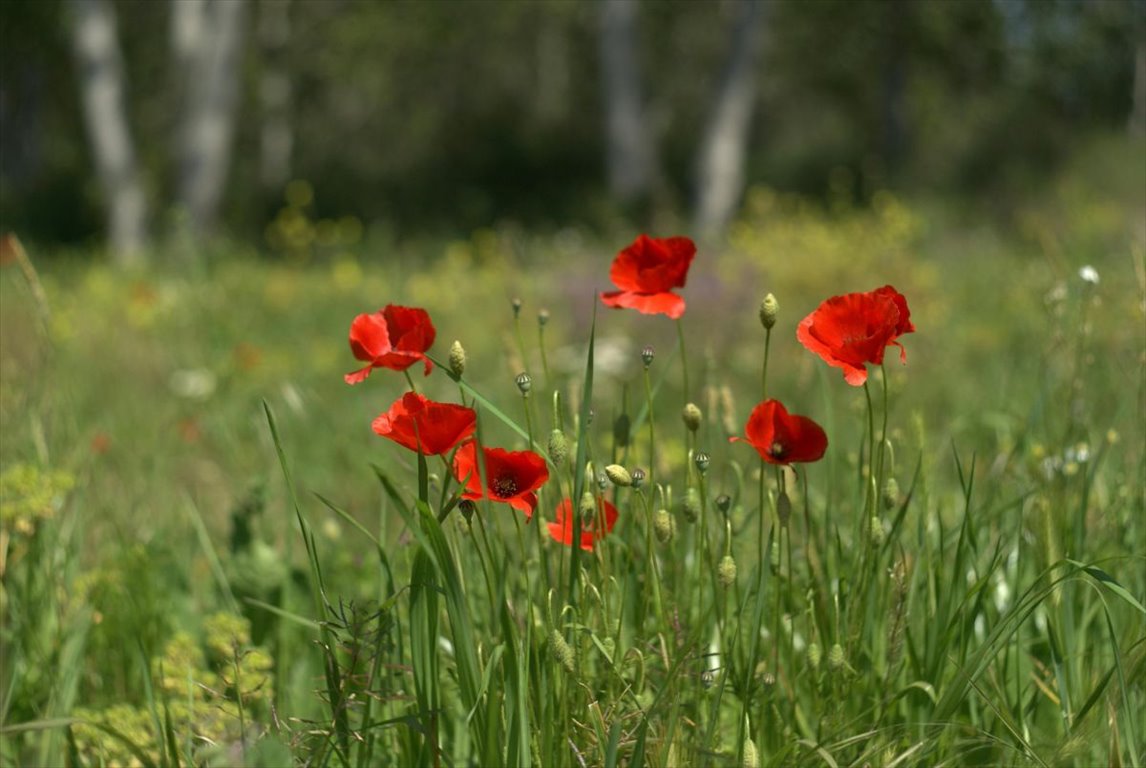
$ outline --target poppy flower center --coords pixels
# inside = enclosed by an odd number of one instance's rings
[[[518,491],[518,485],[515,479],[511,477],[499,477],[491,481],[490,487],[494,495],[500,498],[509,498],[515,496]]]
[[[782,458],[785,451],[784,447],[779,441],[773,442],[769,449],[769,454],[776,458]]]

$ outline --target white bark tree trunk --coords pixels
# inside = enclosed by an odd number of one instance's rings
[[[133,266],[143,262],[147,240],[147,204],[137,162],[126,109],[126,85],[113,5],[105,0],[70,0],[74,52],[78,67],[84,118],[100,182],[108,208],[108,241],[114,262],[121,266]]]
[[[760,0],[741,0],[732,31],[727,63],[717,91],[714,105],[699,148],[697,166],[697,189],[694,222],[696,231],[703,236],[713,236],[723,231],[735,212],[745,185],[745,166],[751,118],[756,98],[755,64],[760,42],[760,19],[762,12]]]
[[[241,57],[248,0],[172,0],[172,41],[175,64],[186,78],[185,98],[179,131],[179,176],[177,184],[177,201],[187,214],[190,233],[197,238],[211,234],[216,227],[221,199],[230,165],[231,143],[238,102],[238,92],[241,79]]]
[[[654,154],[641,96],[640,74],[636,57],[636,30],[637,0],[602,0],[600,45],[604,83],[607,139],[607,167],[609,191],[621,204],[629,204],[648,197],[653,177]]]
[[[280,193],[291,177],[291,162],[294,140],[291,117],[291,84],[287,63],[287,48],[290,38],[290,0],[260,0],[257,34],[260,50],[260,71],[258,88],[261,112],[260,153],[260,177],[265,190]]]

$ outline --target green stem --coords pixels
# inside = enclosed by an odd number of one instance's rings
[[[676,323],[678,334],[681,363],[683,386],[683,404],[686,405],[690,402],[689,397],[689,391],[688,369],[686,353],[685,338],[683,330],[683,325],[680,318],[677,318]]]
[[[417,387],[409,372],[409,368],[403,369],[403,373],[407,381],[411,391],[417,393],[418,391]]]
[[[762,384],[761,395],[762,401],[767,400],[767,377],[768,365],[770,342],[772,329],[767,327],[762,368]]]
[[[543,372],[545,379],[546,390],[550,391],[552,387],[550,372],[547,360],[545,337],[544,331],[545,327],[544,323],[538,322],[538,334],[539,348]]]

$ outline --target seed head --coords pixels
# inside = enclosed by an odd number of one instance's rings
[[[650,367],[654,359],[655,351],[652,345],[646,345],[641,351],[641,358],[646,368]]]
[[[698,470],[702,475],[707,472],[710,462],[710,457],[708,453],[701,450],[694,455],[694,463]]]
[[[778,302],[772,293],[768,293],[763,300],[759,309],[759,318],[764,328],[769,330],[775,325],[779,310],[779,306]]]
[[[657,538],[662,544],[667,543],[672,539],[675,532],[675,522],[670,513],[664,508],[657,510],[654,516],[654,531]]]
[[[466,365],[466,353],[459,340],[455,340],[452,344],[449,351],[448,360],[450,371],[457,377],[461,377],[464,372]]]
[[[468,524],[469,523],[476,509],[476,506],[472,500],[464,499],[458,503],[458,507],[459,511],[462,515]]]
[[[583,519],[591,520],[595,518],[596,514],[596,500],[592,493],[586,491],[582,495],[578,509]]]
[[[631,471],[632,486],[634,489],[638,489],[642,487],[646,478],[646,473],[642,468],[638,467]]]
[[[828,667],[834,671],[840,670],[846,666],[847,662],[844,650],[839,643],[835,643],[831,647],[828,654]]]
[[[723,557],[718,566],[718,580],[722,587],[727,589],[735,583],[737,574],[737,567],[734,558],[729,554]]]
[[[539,326],[544,327],[548,323],[550,316],[550,312],[545,308],[541,308],[538,313],[538,322]]]
[[[682,410],[682,418],[687,428],[692,432],[696,432],[700,425],[702,420],[702,413],[699,407],[692,403],[687,403]]]
[[[819,668],[822,658],[822,650],[818,644],[814,642],[809,644],[806,650],[806,660],[809,666],[812,670],[816,670]]]
[[[718,510],[723,514],[727,515],[731,506],[731,499],[729,495],[725,494],[720,494],[715,500],[715,504]]]
[[[741,768],[759,768],[759,760],[756,746],[751,738],[747,738],[744,744]]]
[[[605,473],[610,481],[615,485],[621,487],[629,487],[633,485],[633,479],[629,471],[623,466],[616,464],[612,464],[605,467]]]
[[[511,305],[513,310],[513,314],[515,319],[519,317],[522,306],[522,301],[519,297],[514,297],[511,301]]]
[[[873,515],[870,520],[869,525],[869,531],[872,544],[877,547],[881,546],[884,542],[886,538],[886,534],[884,530],[882,521],[878,515]]]
[[[528,373],[522,372],[515,377],[515,382],[519,390],[523,396],[527,395],[530,392],[532,384],[532,378]]]

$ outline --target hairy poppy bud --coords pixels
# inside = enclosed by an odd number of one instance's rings
[[[522,372],[515,377],[515,382],[519,390],[523,396],[528,394],[531,389],[532,379],[528,373]]]
[[[646,478],[646,473],[643,469],[638,467],[633,469],[630,474],[632,481],[632,486],[634,489],[638,489],[642,487]]]
[[[831,646],[828,655],[828,665],[834,671],[840,670],[846,666],[847,662],[844,650],[840,644],[836,643]]]
[[[693,432],[697,432],[702,420],[702,413],[698,406],[693,403],[687,403],[682,410],[682,418],[687,428]]]
[[[625,487],[629,487],[633,485],[633,479],[630,473],[625,467],[616,464],[612,464],[605,467],[605,473],[610,481],[616,486]]]
[[[782,491],[777,500],[777,515],[781,526],[787,525],[791,515],[791,501],[786,491]]]
[[[554,657],[569,673],[573,673],[575,666],[575,653],[573,649],[555,628],[550,634],[550,643],[552,652]]]
[[[543,327],[548,323],[550,316],[549,310],[542,308],[538,313],[538,324]]]
[[[647,344],[641,351],[641,358],[646,368],[648,368],[652,363],[654,359],[655,353],[653,346]]]
[[[737,567],[734,558],[730,555],[725,555],[721,560],[718,566],[718,581],[726,589],[730,587],[735,583],[737,574]]]
[[[723,514],[727,515],[731,507],[731,499],[729,495],[725,494],[720,494],[715,500],[715,504],[718,510]]]
[[[886,539],[886,535],[884,530],[882,521],[877,515],[873,515],[870,520],[869,527],[869,531],[872,544],[877,547],[882,545]]]
[[[511,305],[513,310],[514,318],[518,318],[523,304],[521,299],[515,296],[511,301]]]
[[[696,488],[692,487],[687,489],[683,502],[682,509],[685,518],[691,523],[696,522],[701,510],[701,501],[699,492]]]
[[[476,509],[476,506],[472,500],[464,499],[458,503],[458,509],[468,524],[471,519]]]
[[[760,306],[759,311],[760,320],[764,328],[769,330],[775,325],[779,310],[779,306],[778,302],[772,293],[768,293],[763,300]]]
[[[596,500],[592,493],[586,491],[582,495],[578,509],[584,519],[591,520],[595,518],[596,512]]]
[[[710,463],[710,457],[708,453],[702,451],[696,453],[694,457],[694,463],[698,470],[702,475],[706,473]]]
[[[816,670],[819,668],[822,658],[822,650],[819,645],[814,642],[808,645],[805,653],[807,662],[812,670]]]
[[[449,352],[448,361],[451,372],[457,377],[461,377],[464,372],[466,365],[466,353],[459,340],[455,340],[451,346]]]
[[[662,508],[657,511],[654,516],[654,531],[657,538],[662,544],[667,543],[672,539],[675,532],[675,522],[670,514],[667,510]]]
[[[889,477],[886,482],[883,492],[883,502],[885,509],[889,510],[895,507],[898,501],[899,495],[899,488],[897,482],[894,477]]]
[[[550,457],[554,464],[559,466],[563,464],[567,457],[569,448],[568,441],[562,430],[558,429],[551,430],[548,442],[548,452]]]
[[[752,739],[749,738],[745,740],[741,764],[742,768],[759,768],[759,762],[757,749]]]

